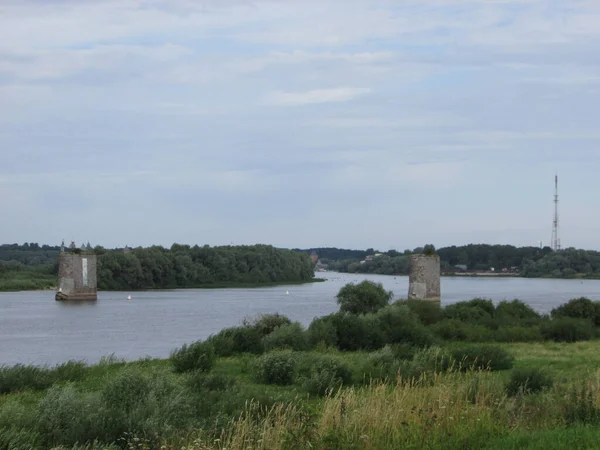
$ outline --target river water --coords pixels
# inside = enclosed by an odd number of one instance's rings
[[[11,293],[0,293],[0,365],[22,363],[39,365],[60,363],[73,359],[94,363],[104,356],[112,355],[129,360],[145,357],[167,357],[171,350],[183,344],[206,338],[226,327],[237,325],[246,317],[264,313],[281,313],[306,325],[315,317],[326,315],[337,310],[335,295],[344,284],[369,279],[383,284],[386,289],[394,291],[394,298],[405,298],[408,290],[408,276],[356,275],[326,272],[317,274],[328,281],[303,285],[240,289],[200,289],[133,292],[99,292],[98,301],[89,303],[56,302],[52,291],[31,291]],[[569,280],[498,278],[442,277],[442,305],[478,297],[490,298],[496,302],[518,298],[544,313],[572,298],[583,296],[600,301],[600,280]]]

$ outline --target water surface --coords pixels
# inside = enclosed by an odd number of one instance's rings
[[[129,360],[145,357],[167,357],[171,350],[183,344],[203,339],[225,327],[239,324],[244,317],[264,313],[279,312],[306,325],[315,317],[325,315],[337,310],[335,295],[345,283],[368,279],[383,283],[386,289],[394,291],[395,298],[406,297],[408,289],[408,276],[356,275],[333,273],[319,273],[318,277],[327,278],[326,282],[301,285],[258,288],[169,290],[136,292],[99,292],[98,301],[89,303],[55,302],[53,291],[31,291],[12,293],[0,293],[0,364],[30,363],[35,364],[54,364],[74,359],[96,362],[103,356],[112,355]],[[600,301],[600,280],[554,280],[548,279],[443,277],[442,282],[442,305],[478,297],[490,298],[496,302],[518,298],[544,313],[572,298],[583,296]],[[131,293],[132,301],[126,300]]]

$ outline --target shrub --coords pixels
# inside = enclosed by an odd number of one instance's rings
[[[537,393],[552,387],[553,383],[552,378],[540,370],[538,369],[513,369],[510,379],[506,385],[505,390],[509,396],[524,395],[524,394]]]
[[[224,329],[217,334],[210,337],[207,341],[213,345],[216,356],[223,357],[228,357],[240,353],[246,353],[259,354],[264,352],[262,340],[262,335],[257,328],[248,326],[243,326],[239,327],[233,327]]]
[[[78,381],[82,379],[86,376],[89,369],[85,363],[81,361],[68,361],[68,362],[58,365],[53,369],[53,373],[55,381]]]
[[[550,339],[559,342],[573,342],[592,339],[594,332],[592,322],[586,319],[578,319],[570,317],[557,317],[542,324],[541,329],[542,334],[545,339]]]
[[[261,356],[253,363],[253,376],[256,381],[267,384],[286,385],[292,384],[294,379],[296,362],[293,354],[289,351],[274,351]]]
[[[99,427],[103,426],[99,416],[102,410],[101,403],[97,395],[89,394],[79,394],[71,384],[64,386],[56,385],[51,387],[39,404],[36,428],[45,444],[44,448],[53,448],[56,443],[72,446],[78,443],[91,442],[103,434]]]
[[[337,296],[337,301],[340,306],[340,312],[347,312],[351,314],[361,314],[374,312],[388,305],[393,295],[391,291],[385,291],[381,283],[377,283],[367,280],[357,284],[350,283],[341,288]]]
[[[306,333],[300,324],[296,322],[284,325],[274,329],[270,334],[266,335],[263,339],[264,348],[268,351],[276,349],[288,349],[300,351],[308,349],[308,338]]]
[[[452,357],[463,370],[490,370],[494,371],[511,369],[513,366],[514,358],[506,351],[500,347],[491,345],[471,345],[465,347],[459,348],[452,351]]]
[[[496,317],[505,317],[513,319],[530,320],[538,320],[542,317],[532,308],[520,300],[516,299],[512,301],[502,301],[496,306],[495,313]]]
[[[189,345],[185,344],[179,349],[172,352],[170,359],[173,365],[175,372],[181,373],[198,370],[198,371],[207,372],[211,370],[215,362],[215,352],[211,343],[199,341]]]
[[[582,297],[571,300],[565,304],[553,309],[551,312],[551,317],[568,317],[582,319],[590,319],[595,325],[600,325],[600,318],[597,314],[597,309],[596,304],[589,299]]]
[[[597,387],[588,383],[584,382],[581,385],[572,387],[565,398],[564,413],[564,419],[568,425],[572,425],[576,423],[591,425],[600,425],[600,409],[597,405],[596,399],[597,393]]]
[[[277,313],[275,314],[266,314],[260,315],[255,319],[248,319],[244,320],[244,326],[256,329],[262,337],[266,336],[271,333],[276,329],[285,325],[289,325],[292,323],[290,319],[283,315]]]
[[[532,327],[518,326],[501,326],[494,334],[494,340],[498,342],[525,342],[542,341],[543,337],[539,326]]]
[[[416,317],[407,306],[395,306],[389,306],[378,311],[375,315],[378,323],[374,324],[383,335],[383,342],[388,344],[401,343],[408,343],[412,345],[421,347],[433,344],[435,340],[433,335]]]
[[[301,385],[312,395],[322,396],[330,393],[342,386],[351,383],[352,379],[352,375],[350,369],[341,361],[337,358],[325,355],[312,355],[302,360],[298,375],[301,375]]]
[[[487,342],[493,340],[493,331],[481,325],[470,325],[457,319],[445,319],[430,327],[433,333],[444,340],[451,341]]]
[[[8,366],[0,367],[0,394],[22,391],[27,389],[38,390],[46,389],[52,385],[53,380],[49,370],[39,367],[20,364],[8,367]]]
[[[150,381],[139,368],[132,367],[127,367],[114,376],[109,379],[103,387],[101,393],[103,401],[110,409],[121,412],[129,412],[138,406],[146,403],[150,389]]]
[[[190,373],[190,374],[186,381],[187,386],[194,392],[217,391],[224,391],[233,387],[236,383],[236,379],[223,374],[213,373],[206,373],[198,371]]]
[[[395,302],[395,305],[405,305],[413,312],[424,325],[431,325],[440,321],[442,317],[442,310],[440,304],[437,302],[418,300],[403,300],[401,301]]]
[[[340,350],[351,351],[373,348],[373,336],[368,335],[371,332],[377,333],[377,330],[367,329],[365,320],[361,316],[345,313],[338,313],[331,316],[336,332],[336,338],[337,346]],[[383,341],[379,343],[383,346]]]
[[[494,316],[495,310],[494,306],[491,300],[479,299],[474,299],[470,301],[460,302],[446,306],[443,310],[443,317],[450,319],[457,319],[470,324],[478,324],[484,321],[488,321]]]
[[[313,348],[320,344],[327,346],[337,346],[337,334],[333,316],[324,316],[326,317],[315,318],[308,327],[308,339],[309,345]]]
[[[403,365],[401,371],[403,378],[414,379],[419,379],[424,373],[441,373],[447,371],[451,366],[453,361],[451,355],[446,351],[438,347],[435,346],[419,350],[408,363]]]
[[[378,380],[382,381],[390,379],[394,379],[399,370],[400,365],[397,360],[393,351],[389,346],[385,346],[385,347],[375,352],[369,354],[362,364],[359,371],[363,382],[368,383],[372,380]]]

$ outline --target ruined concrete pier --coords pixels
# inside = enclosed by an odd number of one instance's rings
[[[58,284],[58,290],[55,296],[55,300],[97,300],[96,255],[91,253],[74,253],[62,252],[59,257]]]
[[[408,299],[423,300],[437,302],[441,302],[440,283],[440,259],[438,255],[430,255],[421,254],[417,255],[412,255],[410,261],[409,284]]]

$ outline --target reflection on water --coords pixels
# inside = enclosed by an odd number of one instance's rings
[[[39,364],[53,364],[72,359],[83,359],[96,363],[102,356],[111,355],[128,359],[135,359],[146,356],[167,357],[172,349],[185,343],[205,338],[225,327],[239,324],[244,317],[264,313],[279,312],[308,325],[313,318],[337,311],[335,296],[344,284],[369,279],[383,283],[385,288],[394,292],[395,298],[405,298],[408,288],[408,278],[376,275],[355,275],[331,273],[321,273],[317,276],[328,278],[326,282],[295,286],[242,289],[209,289],[145,291],[132,293],[132,299],[127,301],[128,292],[99,292],[97,301],[75,302],[56,302],[52,291],[0,293],[0,364],[30,363]],[[497,301],[519,298],[541,312],[549,312],[551,308],[572,298],[583,296],[600,301],[600,280],[561,280],[506,278],[442,278],[442,305],[478,297],[490,298]]]

